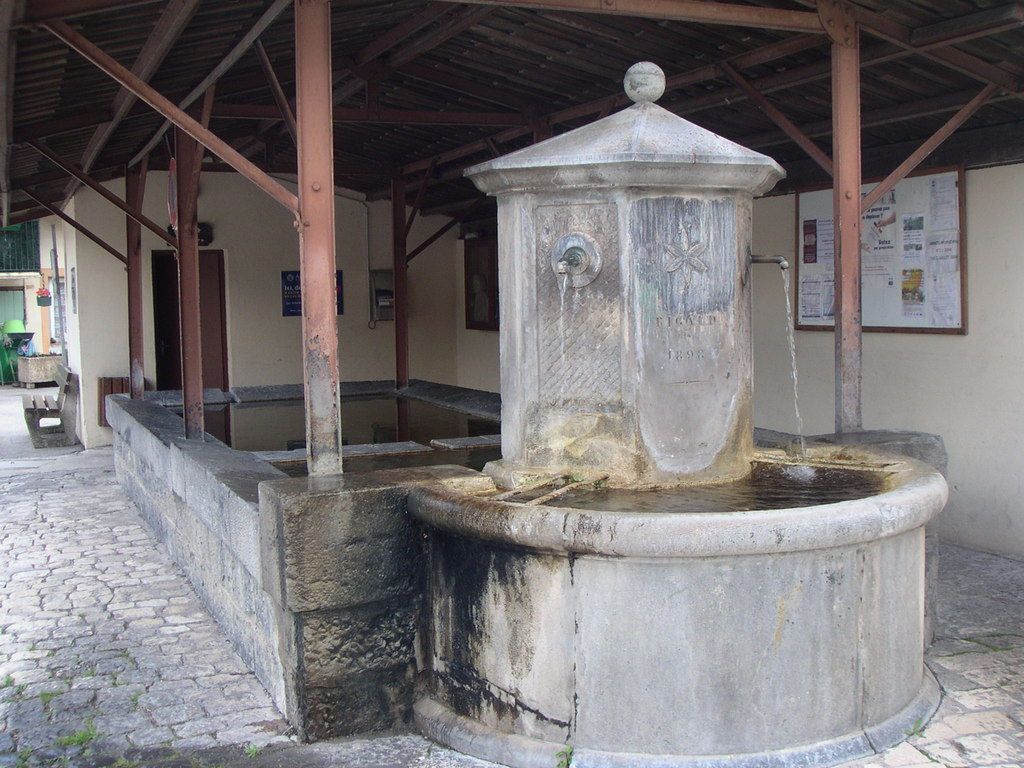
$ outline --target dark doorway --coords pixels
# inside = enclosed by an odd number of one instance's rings
[[[154,334],[156,365],[156,385],[159,390],[182,389],[182,364],[177,259],[174,251],[152,251],[152,273],[154,308]],[[226,309],[223,252],[219,250],[202,250],[199,254],[201,347],[204,388],[216,388],[226,391],[229,387],[227,369]],[[226,407],[216,410],[208,407],[205,412],[205,431],[225,442],[229,442],[230,432],[229,412]]]

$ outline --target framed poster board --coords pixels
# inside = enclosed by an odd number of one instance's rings
[[[964,227],[964,175],[962,167],[911,175],[898,183],[861,217],[861,302],[863,331],[965,334],[967,329],[965,232]],[[834,244],[831,188],[798,193],[797,206],[796,314],[794,321],[797,330],[831,330],[834,326]],[[872,189],[876,181],[861,185],[862,196]]]

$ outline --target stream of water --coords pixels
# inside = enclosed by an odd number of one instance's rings
[[[788,269],[779,269],[782,277],[786,308],[786,326],[791,365],[791,375],[793,386],[793,396],[795,416],[799,441],[799,453],[801,457],[806,455],[806,446],[804,434],[804,426],[799,405],[798,378],[794,323],[793,307],[790,293],[791,287]]]

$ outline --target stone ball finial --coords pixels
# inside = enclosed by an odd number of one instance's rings
[[[648,61],[642,61],[631,66],[626,72],[623,82],[626,95],[634,102],[655,102],[664,94],[666,82],[664,71],[657,65]]]

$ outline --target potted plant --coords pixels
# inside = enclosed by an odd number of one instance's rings
[[[52,302],[51,292],[44,286],[39,288],[36,293],[37,295],[37,306],[50,306]]]

